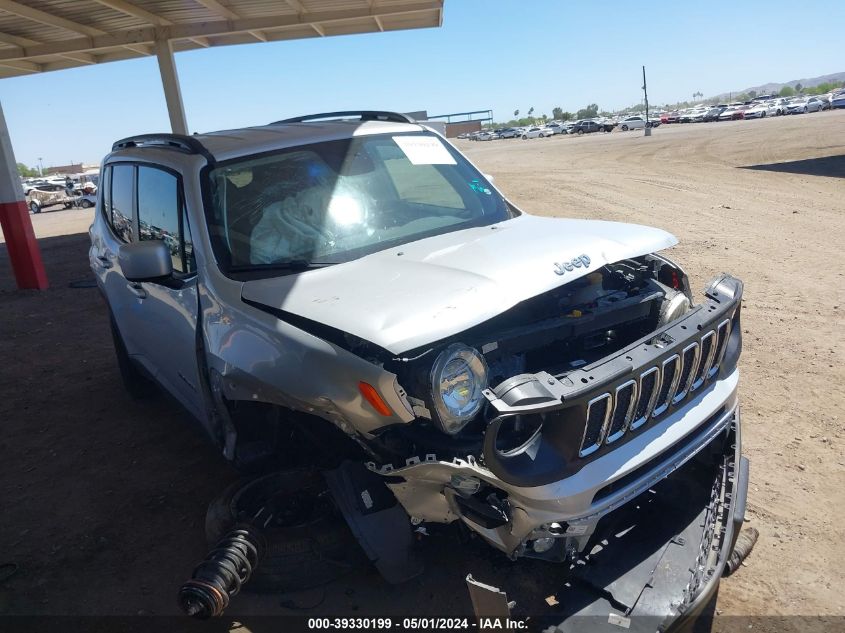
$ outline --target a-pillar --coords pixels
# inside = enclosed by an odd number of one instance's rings
[[[19,289],[36,289],[43,290],[48,287],[47,277],[29,215],[29,210],[26,204],[4,115],[0,104],[0,225],[2,229],[13,272]]]

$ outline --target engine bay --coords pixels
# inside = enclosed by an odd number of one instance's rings
[[[417,449],[453,452],[457,455],[475,452],[484,431],[483,414],[462,424],[458,432],[446,431],[451,437],[443,436],[433,374],[445,349],[457,342],[479,354],[485,365],[487,384],[490,388],[521,374],[544,371],[556,376],[589,365],[626,347],[687,312],[692,306],[688,280],[682,270],[671,262],[657,255],[646,255],[609,264],[546,293],[536,296],[485,322],[424,350],[414,350],[401,359],[395,359],[385,367],[395,372],[408,395],[419,420],[398,432],[404,437],[412,439]],[[513,431],[521,436],[533,433],[530,423],[521,428],[517,423]]]

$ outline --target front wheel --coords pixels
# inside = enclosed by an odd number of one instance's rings
[[[248,520],[263,510],[270,518],[263,530],[268,546],[263,560],[254,571],[250,583],[244,588],[257,592],[281,592],[311,588],[325,584],[350,573],[361,573],[368,565],[366,557],[334,503],[321,474],[310,470],[279,471],[250,481],[234,483],[209,505],[205,523],[207,543],[212,547],[238,522]]]
[[[527,140],[528,138],[528,136],[526,135],[521,136],[522,140]]]
[[[584,131],[579,129],[577,133],[579,136],[584,134]]]
[[[86,209],[91,207],[94,205],[88,200],[82,200],[80,204],[81,207]]]
[[[29,205],[30,210],[33,214],[37,214],[41,212],[41,208],[36,201],[31,201]]]
[[[622,125],[621,128],[622,131],[628,131],[628,129],[629,129],[627,125]]]

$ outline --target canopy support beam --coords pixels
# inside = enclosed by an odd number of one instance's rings
[[[0,225],[2,229],[13,272],[19,289],[32,289],[45,290],[48,286],[47,276],[35,236],[17,169],[17,165],[1,104],[0,107]]]
[[[157,58],[163,86],[172,132],[176,134],[188,135],[188,128],[177,71],[174,58],[171,40],[156,40],[154,47]]]

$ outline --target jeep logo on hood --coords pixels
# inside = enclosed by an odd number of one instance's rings
[[[556,274],[563,275],[567,272],[571,272],[576,268],[588,268],[592,260],[586,255],[584,254],[577,257],[570,261],[561,263],[554,262],[554,270]]]

